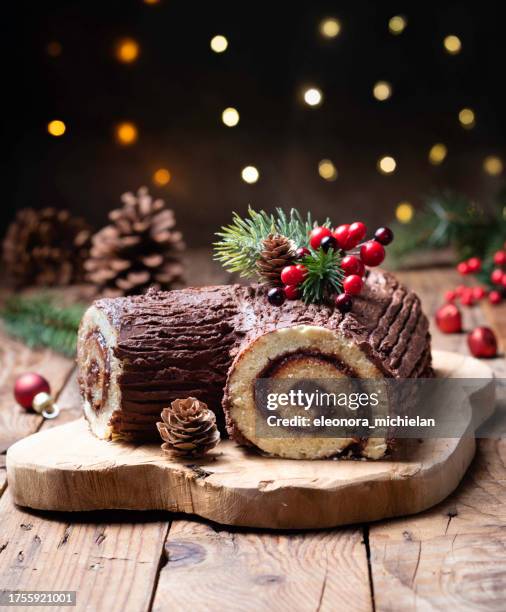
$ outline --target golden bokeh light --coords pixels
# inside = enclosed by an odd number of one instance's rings
[[[377,164],[377,168],[381,173],[386,174],[390,174],[394,172],[397,166],[396,162],[394,158],[390,156],[384,156],[378,160]]]
[[[322,103],[323,97],[322,91],[318,88],[314,87],[311,87],[304,90],[303,95],[304,102],[309,106],[313,107],[317,107]]]
[[[392,94],[392,88],[390,84],[386,81],[378,81],[373,88],[373,96],[379,101],[384,101],[390,98]]]
[[[327,159],[322,159],[318,165],[318,172],[321,178],[327,181],[335,181],[338,176],[337,170],[335,166],[331,160]]]
[[[407,21],[405,17],[400,15],[397,15],[392,17],[389,21],[388,25],[390,33],[394,35],[398,35],[403,32],[407,25]]]
[[[475,123],[475,114],[473,110],[469,108],[463,108],[459,113],[458,117],[461,124],[465,129],[470,129],[474,127]]]
[[[66,131],[66,126],[64,122],[60,120],[53,120],[48,123],[47,128],[48,133],[53,136],[56,137],[62,136]]]
[[[259,173],[258,169],[254,166],[249,165],[243,168],[241,172],[241,176],[243,181],[249,184],[252,184],[257,182],[259,178]]]
[[[62,52],[62,46],[60,42],[56,41],[52,41],[48,43],[46,48],[47,54],[51,57],[55,58],[60,56]]]
[[[504,168],[502,160],[496,156],[487,156],[483,162],[483,168],[486,173],[491,176],[498,176],[502,174]]]
[[[135,124],[131,122],[122,122],[115,127],[115,136],[118,143],[123,146],[128,146],[133,144],[137,141],[138,137],[138,130]]]
[[[159,168],[154,172],[153,177],[153,181],[156,185],[161,186],[165,186],[170,182],[171,178],[171,173],[165,168]]]
[[[449,35],[445,37],[443,42],[446,52],[452,55],[458,54],[461,50],[462,44],[458,36],[454,35]]]
[[[446,157],[448,152],[446,146],[442,143],[435,143],[431,148],[428,155],[429,162],[433,165],[438,165],[442,163]]]
[[[395,214],[397,219],[400,223],[406,224],[409,223],[412,219],[414,215],[414,208],[412,204],[408,202],[401,202],[397,205]]]
[[[322,20],[320,24],[320,34],[327,38],[334,38],[338,36],[341,30],[341,25],[339,21],[335,18],[327,18]]]
[[[145,4],[152,5],[158,4],[160,0],[143,0]]]
[[[239,123],[240,117],[237,109],[231,107],[227,107],[222,113],[222,120],[225,125],[229,127],[234,127]]]
[[[115,51],[116,58],[119,62],[127,64],[135,62],[138,58],[140,52],[140,48],[138,43],[134,39],[130,38],[123,38],[117,43]]]
[[[215,35],[210,42],[210,46],[212,50],[216,53],[221,53],[226,50],[228,46],[228,42],[225,36],[221,35]]]

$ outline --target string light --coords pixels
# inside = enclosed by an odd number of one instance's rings
[[[320,177],[327,181],[331,182],[336,180],[338,176],[337,170],[332,161],[328,159],[322,159],[318,165],[318,170]]]
[[[458,54],[461,50],[462,46],[460,39],[455,35],[449,35],[445,37],[443,42],[446,52],[450,54],[450,55],[454,55]]]
[[[51,120],[47,126],[47,130],[49,134],[55,137],[59,137],[63,135],[66,131],[66,126],[64,122],[60,120]]]
[[[241,176],[243,181],[249,184],[252,184],[257,182],[259,178],[259,173],[258,169],[254,166],[247,166],[242,169]]]
[[[319,106],[322,103],[323,95],[320,89],[315,87],[307,88],[303,93],[303,97],[305,102],[308,106],[315,107]]]
[[[409,223],[412,219],[414,215],[414,208],[412,204],[408,202],[402,202],[397,205],[396,210],[396,217],[399,222],[405,224]]]
[[[341,25],[339,21],[335,18],[328,18],[323,20],[320,24],[320,31],[321,35],[327,38],[334,38],[338,36],[341,29]]]
[[[221,35],[216,35],[211,39],[210,44],[211,49],[216,53],[221,53],[226,50],[228,46],[228,42],[225,36]]]
[[[128,146],[133,144],[137,141],[138,137],[138,130],[135,124],[131,122],[122,122],[116,126],[115,131],[115,136],[118,143],[123,146]]]
[[[473,128],[475,124],[475,114],[473,110],[469,108],[463,108],[459,113],[458,117],[461,124],[464,128],[469,129]]]
[[[392,93],[392,88],[389,82],[383,81],[379,81],[374,85],[373,92],[373,96],[379,101],[384,101],[391,97]]]
[[[160,168],[155,171],[153,175],[153,181],[156,185],[161,186],[165,186],[170,182],[171,178],[171,173],[165,168]]]
[[[239,123],[240,117],[238,111],[232,107],[227,107],[222,113],[222,120],[225,125],[229,127],[234,127]]]
[[[431,148],[428,155],[429,162],[433,165],[439,165],[443,162],[447,155],[447,148],[444,144],[440,143],[435,143]]]
[[[62,52],[62,46],[60,42],[56,41],[52,41],[47,44],[46,51],[49,56],[54,58],[60,56]]]
[[[400,15],[397,15],[392,17],[389,21],[388,25],[390,33],[394,35],[398,35],[403,32],[407,25],[407,21],[405,17]]]
[[[135,40],[131,38],[124,38],[117,43],[116,48],[115,54],[118,61],[126,64],[135,62],[139,56],[140,50],[139,44]]]
[[[503,162],[499,157],[495,156],[489,156],[484,159],[483,164],[483,168],[486,173],[491,176],[498,176],[502,174],[503,170]]]
[[[394,158],[390,156],[384,156],[378,160],[377,164],[377,168],[381,173],[386,174],[390,174],[394,172],[396,168],[396,162]]]

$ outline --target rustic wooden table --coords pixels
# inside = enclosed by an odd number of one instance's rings
[[[5,454],[0,454],[0,589],[77,590],[77,610],[110,611],[169,610],[173,611],[284,610],[298,611],[319,610],[506,610],[506,440],[479,440],[476,458],[460,486],[447,500],[422,514],[378,523],[310,532],[263,532],[256,530],[230,529],[192,517],[159,513],[104,512],[89,514],[64,514],[33,512],[13,506],[5,476]],[[1,335],[0,453],[4,453],[13,442],[38,430],[56,426],[81,416],[73,362],[46,351],[33,351]],[[38,415],[22,413],[14,404],[11,393],[13,381],[20,372],[35,370],[50,378],[63,412],[57,420],[43,422]],[[401,278],[421,295],[427,313],[431,315],[441,301],[442,291],[457,284],[453,273],[434,269],[400,274]],[[485,305],[465,310],[466,327],[489,322],[506,346],[506,306],[493,308]],[[193,283],[224,282],[222,274],[205,258],[195,256],[190,263]],[[467,352],[464,335],[443,336],[434,329],[434,347]],[[502,357],[490,362],[498,374],[503,377],[504,361]]]

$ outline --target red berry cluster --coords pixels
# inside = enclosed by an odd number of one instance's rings
[[[377,229],[373,240],[364,241],[367,233],[366,225],[362,222],[358,221],[353,223],[341,225],[334,229],[323,226],[315,227],[309,234],[309,247],[299,247],[296,252],[297,259],[301,260],[315,251],[321,249],[326,252],[330,250],[340,251],[343,257],[339,265],[344,273],[343,288],[344,292],[336,296],[335,301],[336,306],[343,312],[348,312],[352,307],[352,296],[359,294],[362,290],[365,271],[365,266],[375,267],[381,264],[385,257],[385,246],[391,243],[394,237],[393,233],[387,226]],[[301,294],[301,286],[307,274],[307,270],[303,263],[287,266],[281,271],[282,288],[271,289],[268,294],[269,301],[275,305],[281,305],[286,299],[293,300],[298,299]]]
[[[459,285],[453,290],[449,290],[445,292],[444,296],[446,303],[454,303],[459,300],[462,306],[474,306],[476,302],[483,299],[488,295],[490,303],[497,303],[493,294],[498,293],[493,291],[489,293],[483,286],[472,286]],[[499,294],[499,300],[502,298]]]
[[[470,287],[461,285],[453,291],[448,291],[445,295],[446,302],[452,302],[459,298],[462,304],[468,306],[472,306],[476,301],[488,296],[490,303],[495,305],[501,303],[503,296],[506,291],[506,250],[499,250],[493,255],[493,265],[495,266],[490,273],[489,279],[491,284],[495,288],[489,291],[479,286]],[[473,257],[465,261],[460,262],[457,266],[457,271],[462,275],[466,275],[476,274],[482,270],[482,261],[477,257]],[[506,249],[506,242],[504,248]]]

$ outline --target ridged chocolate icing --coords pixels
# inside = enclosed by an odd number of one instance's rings
[[[305,324],[339,330],[353,340],[387,377],[403,378],[431,376],[430,338],[427,318],[423,315],[418,297],[397,282],[393,275],[375,269],[370,273],[361,294],[354,298],[352,311],[344,315],[332,307],[317,305],[306,306],[300,301],[288,301],[281,307],[270,306],[265,297],[265,290],[259,286],[246,287],[237,285],[195,288],[169,292],[150,292],[143,296],[99,300],[95,304],[107,317],[119,334],[115,355],[123,363],[123,373],[120,378],[122,405],[111,417],[113,432],[129,434],[136,438],[159,438],[155,425],[162,409],[175,399],[195,395],[217,413],[219,422],[224,426],[221,406],[227,374],[235,355],[258,335],[284,327]]]

